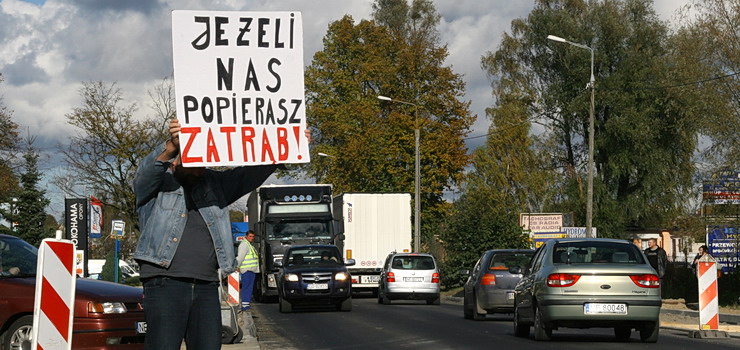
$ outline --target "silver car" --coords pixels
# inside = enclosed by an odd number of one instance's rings
[[[557,239],[548,241],[537,251],[523,277],[515,288],[514,332],[516,336],[525,337],[530,334],[530,325],[534,328],[535,340],[550,340],[553,331],[561,327],[583,328],[600,327],[614,328],[616,339],[629,340],[633,328],[637,330],[643,342],[656,342],[659,334],[659,316],[662,303],[661,298],[660,279],[643,254],[636,246],[623,240],[605,239]]]
[[[431,305],[440,305],[440,276],[436,261],[432,255],[419,253],[391,253],[386,259],[382,270],[379,284],[378,303],[389,305],[392,300],[402,299],[409,300],[424,300]]]
[[[514,309],[514,288],[522,277],[521,272],[529,264],[535,250],[525,249],[497,249],[484,252],[474,267],[472,271],[462,270],[463,274],[469,275],[468,279],[464,285],[464,315],[465,319],[484,320],[487,314],[500,313],[512,313]]]

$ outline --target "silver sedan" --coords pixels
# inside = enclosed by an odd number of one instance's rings
[[[614,328],[616,339],[628,340],[633,329],[639,331],[642,342],[656,342],[658,338],[661,301],[660,279],[643,254],[636,246],[626,241],[610,239],[558,239],[549,241],[538,250],[515,289],[514,327],[516,336],[527,337],[533,326],[535,340],[550,340],[553,331],[561,327],[583,328],[600,327]]]

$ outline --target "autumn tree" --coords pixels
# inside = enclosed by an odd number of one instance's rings
[[[675,78],[681,69],[671,59],[669,31],[646,0],[606,1],[549,1],[539,0],[527,18],[513,20],[510,33],[505,34],[497,51],[484,55],[484,68],[495,78],[516,77],[514,90],[524,92],[527,114],[531,120],[544,126],[543,143],[549,145],[547,152],[552,168],[561,180],[554,185],[558,192],[553,197],[558,201],[543,208],[548,211],[574,212],[577,223],[584,224],[585,202],[584,179],[587,172],[587,139],[590,93],[586,87],[590,74],[590,55],[588,50],[547,40],[547,35],[555,35],[592,48],[595,53],[596,107],[595,137],[594,226],[598,228],[600,236],[618,236],[627,227],[654,227],[663,225],[680,211],[690,189],[693,172],[692,154],[696,147],[697,120],[700,116],[695,109],[685,107],[697,101],[682,99],[667,87],[676,84]],[[501,93],[496,90],[508,87],[494,85],[494,97]]]
[[[468,160],[462,137],[467,131],[473,119],[468,109],[470,103],[460,101],[464,93],[462,77],[443,64],[448,54],[446,47],[437,44],[433,37],[416,30],[419,13],[412,8],[394,20],[361,21],[357,24],[349,15],[329,25],[322,50],[316,53],[306,73],[307,124],[316,129],[313,150],[330,155],[329,157],[314,157],[313,162],[299,169],[319,182],[333,183],[336,192],[414,192],[414,128],[420,128],[422,218],[437,216],[443,206],[442,191],[461,179],[463,169]],[[419,106],[379,101],[377,95],[383,95]],[[427,15],[436,27],[439,17],[432,7],[425,7]],[[428,243],[431,225],[423,219],[423,232]],[[400,25],[404,30],[384,24]],[[420,3],[431,5],[429,1],[414,1]]]
[[[18,180],[14,170],[16,155],[20,141],[18,134],[18,125],[12,119],[12,111],[7,108],[0,97],[0,203],[7,203],[11,200],[10,193],[18,190]],[[0,84],[4,79],[0,73]]]
[[[61,154],[69,169],[68,174],[55,180],[68,196],[86,197],[90,193],[102,201],[107,213],[115,212],[117,217],[125,221],[133,233],[138,232],[138,218],[133,185],[133,179],[139,163],[163,139],[165,119],[170,117],[168,104],[155,105],[155,110],[160,111],[159,116],[140,120],[133,116],[137,109],[136,104],[124,105],[122,91],[114,85],[101,82],[85,82],[79,90],[84,103],[67,115],[67,122],[78,129],[78,133],[70,138],[69,144],[61,149]],[[125,251],[132,249],[136,241],[136,235],[128,235],[123,242]],[[162,85],[153,95],[168,98],[166,85]]]

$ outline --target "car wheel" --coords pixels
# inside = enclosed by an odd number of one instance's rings
[[[535,340],[540,341],[546,341],[551,340],[552,334],[552,329],[548,328],[544,323],[541,310],[538,306],[535,311],[534,332]]]
[[[441,301],[440,297],[438,294],[435,299],[430,299],[426,301],[427,305],[440,305]]]
[[[352,298],[350,297],[348,298],[339,304],[337,308],[339,311],[348,312],[352,310]]]
[[[463,302],[463,306],[464,316],[465,319],[472,319],[473,317],[473,311],[469,301],[469,299],[466,294],[465,294]]]
[[[289,302],[282,298],[282,296],[279,296],[279,311],[282,313],[288,313],[292,312],[292,306]]]
[[[236,335],[237,331],[227,326],[222,326],[222,333],[221,344],[230,344],[234,343],[234,339]]]
[[[32,339],[32,332],[33,316],[29,315],[20,318],[13,323],[8,329],[5,335],[4,344],[4,349],[31,349]]]
[[[614,333],[616,338],[621,341],[625,341],[629,339],[631,335],[631,327],[621,326],[619,327],[615,327],[614,329]]]
[[[649,343],[653,343],[657,342],[659,335],[659,321],[651,322],[643,326],[640,330],[640,338],[642,342]]]
[[[373,290],[372,288],[371,294],[372,292],[372,297],[378,297],[379,291],[379,289],[375,288]]]
[[[379,291],[379,302],[384,305],[388,305],[392,303],[391,302],[390,300],[386,295],[386,294],[384,290],[380,290],[382,291]]]
[[[530,333],[530,325],[525,323],[520,322],[520,317],[519,313],[518,308],[515,307],[514,312],[514,335],[517,337],[528,337]]]
[[[473,303],[472,304],[472,312],[473,320],[479,321],[481,320],[485,320],[486,316],[486,314],[484,314],[478,313],[478,307],[477,298],[474,292],[472,299]]]

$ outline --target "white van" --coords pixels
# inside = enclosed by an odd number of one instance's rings
[[[101,273],[104,265],[106,261],[105,259],[89,259],[88,262],[88,275],[91,277],[95,276],[96,277]],[[139,273],[133,267],[123,260],[119,260],[119,268],[123,274],[127,277],[138,277]]]

